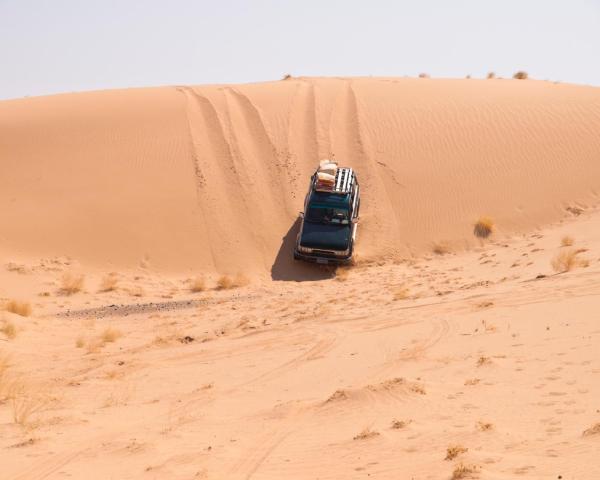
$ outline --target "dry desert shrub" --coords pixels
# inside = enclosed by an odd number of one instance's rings
[[[74,274],[70,272],[66,272],[62,277],[61,282],[60,292],[66,295],[71,295],[79,292],[82,290],[84,282],[84,276],[79,274]]]
[[[420,78],[430,78],[429,74],[425,73],[421,73],[417,76]]]
[[[348,397],[347,393],[343,390],[336,390],[326,401],[326,403],[347,399]]]
[[[397,301],[406,299],[409,297],[410,291],[407,287],[398,287],[393,293],[393,300]]]
[[[100,339],[101,337],[102,342],[107,343],[111,343],[115,342],[118,338],[122,336],[122,333],[118,330],[114,328],[110,327],[107,327],[102,333]]]
[[[88,354],[98,353],[105,344],[102,340],[101,338],[97,338],[90,340],[87,345],[87,349],[86,349]]]
[[[493,232],[494,228],[494,221],[489,217],[479,217],[479,220],[475,223],[473,232],[476,237],[481,238],[486,238],[490,236]]]
[[[102,280],[100,288],[100,292],[108,292],[116,290],[118,283],[118,279],[115,273],[109,273],[109,274],[105,276]]]
[[[12,407],[13,421],[17,424],[23,427],[30,426],[33,415],[39,412],[47,406],[50,400],[47,396],[40,393],[32,391],[31,388],[27,388],[23,382],[17,381],[11,387],[9,395]]]
[[[491,364],[492,362],[490,358],[482,355],[482,356],[479,357],[477,361],[477,365],[478,367]]]
[[[574,243],[574,238],[570,236],[566,235],[561,240],[561,246],[563,247],[572,246]]]
[[[426,395],[426,392],[425,387],[419,384],[415,383],[410,385],[409,390],[415,393],[417,393],[421,395]]]
[[[570,271],[576,267],[587,267],[589,264],[588,260],[579,258],[577,255],[586,250],[576,250],[571,249],[567,250],[563,250],[552,260],[551,264],[554,270],[558,273],[564,273]]]
[[[489,422],[479,421],[478,421],[476,427],[481,431],[488,431],[493,429],[493,424]]]
[[[233,287],[233,280],[227,275],[222,275],[217,281],[217,289],[221,290],[234,288]]]
[[[232,278],[230,276],[226,275],[221,276],[217,281],[217,289],[220,290],[231,289],[241,287],[247,285],[250,281],[242,274],[238,274]]]
[[[583,436],[600,435],[600,422],[587,429],[583,432]]]
[[[466,448],[460,445],[452,445],[448,447],[447,448],[445,460],[451,460],[455,458],[459,455],[467,452],[469,448]]]
[[[391,426],[392,429],[401,429],[406,427],[412,421],[394,420],[393,419]]]
[[[480,379],[478,378],[471,378],[473,379],[469,379],[465,380],[464,385],[467,386],[472,386],[477,385],[480,381]]]
[[[292,75],[290,74],[285,74],[282,78],[282,80],[288,80],[292,79]]]
[[[27,302],[14,300],[10,300],[5,304],[4,309],[9,312],[22,316],[26,317],[32,314],[32,310],[31,305]]]
[[[451,250],[449,245],[445,242],[435,242],[433,245],[432,249],[433,253],[434,253],[438,255],[444,255],[450,253]]]
[[[4,320],[1,327],[0,328],[0,332],[4,334],[8,339],[13,339],[16,337],[17,333],[15,325],[11,322],[6,320]]]
[[[451,480],[458,480],[466,478],[473,478],[477,474],[479,469],[476,465],[466,465],[461,463],[454,468],[452,475]]]
[[[204,278],[202,277],[195,277],[195,278],[191,280],[190,289],[191,292],[196,293],[204,291],[206,288],[206,283]]]
[[[585,210],[584,209],[580,207],[575,205],[576,206],[570,206],[566,207],[566,211],[567,211],[572,214],[572,215],[577,216],[581,215]]]
[[[492,79],[496,78],[496,76],[495,72],[490,72],[488,73],[486,78],[488,79]]]
[[[375,437],[380,435],[380,433],[371,429],[370,427],[366,427],[358,434],[352,439],[357,440],[364,440]]]
[[[513,76],[514,79],[518,79],[521,80],[529,78],[527,72],[523,71],[517,71]]]

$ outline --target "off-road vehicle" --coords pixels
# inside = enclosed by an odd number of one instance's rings
[[[319,167],[311,177],[309,189],[305,199],[304,210],[300,215],[302,220],[294,252],[294,259],[326,264],[346,264],[351,261],[353,253],[360,207],[359,185],[353,168],[338,167],[336,162],[322,161]]]

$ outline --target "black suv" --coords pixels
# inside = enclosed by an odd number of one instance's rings
[[[321,177],[319,168],[312,176],[309,190],[305,198],[304,211],[300,213],[302,220],[294,252],[294,259],[325,264],[348,264],[352,258],[360,207],[359,186],[354,171],[350,168],[342,168],[334,169],[334,174],[328,176],[332,181],[325,183],[321,182]]]

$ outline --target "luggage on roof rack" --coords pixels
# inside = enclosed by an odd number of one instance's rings
[[[353,169],[345,167],[337,167],[337,164],[333,162],[329,162],[325,164],[322,161],[313,178],[313,185],[315,190],[319,191],[346,194],[351,192],[354,181],[354,174]],[[335,166],[335,170],[332,169],[331,165]]]

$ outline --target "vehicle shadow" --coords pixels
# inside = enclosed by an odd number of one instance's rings
[[[282,244],[271,268],[271,278],[275,281],[312,281],[329,279],[333,277],[334,268],[294,260],[293,255],[295,244],[301,221],[299,216],[292,225],[282,240]]]

